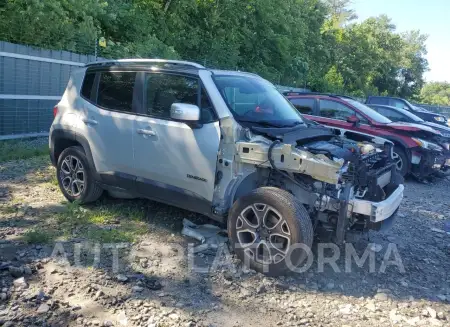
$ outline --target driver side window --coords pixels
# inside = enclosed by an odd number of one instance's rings
[[[393,110],[385,109],[386,108],[381,108],[377,111],[381,114],[391,120],[395,122],[400,121],[405,121],[404,117],[400,114]]]
[[[409,109],[406,104],[402,101],[394,99],[390,99],[390,106],[396,107],[397,108],[409,110]]]
[[[356,114],[356,112],[348,107],[338,102],[329,100],[320,100],[320,116],[322,117],[336,119],[341,120],[345,120],[349,117]]]
[[[368,124],[368,121],[361,115],[352,109],[341,103],[336,101],[328,100],[320,100],[320,116],[325,118],[329,118],[341,120],[346,121],[348,117],[356,115],[359,119],[361,124]]]

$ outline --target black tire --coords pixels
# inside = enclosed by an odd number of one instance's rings
[[[308,213],[303,205],[291,194],[283,190],[272,187],[263,187],[253,191],[249,194],[238,199],[231,208],[228,218],[228,233],[231,244],[236,254],[243,263],[250,266],[250,268],[270,276],[277,276],[287,273],[292,266],[296,266],[304,262],[309,253],[303,248],[298,248],[292,251],[292,245],[299,244],[306,245],[309,250],[313,242],[313,226]],[[271,253],[270,260],[264,261],[264,256],[258,260],[261,252],[251,246],[247,247],[246,244],[251,244],[254,237],[253,246],[257,242],[266,242],[271,245],[278,244],[283,251],[289,246],[288,253],[285,257],[273,248],[266,247],[266,252]],[[249,223],[253,218],[253,226],[259,225],[258,228],[251,227]],[[267,217],[262,220],[257,214]],[[273,227],[272,231],[265,227]],[[262,225],[261,220],[266,221]],[[246,219],[241,218],[246,215]],[[259,247],[264,248],[264,244]],[[280,232],[281,237],[277,236]]]
[[[73,146],[65,149],[58,158],[57,169],[57,177],[59,186],[66,199],[71,202],[77,201],[81,204],[85,204],[94,202],[103,194],[103,189],[96,183],[92,173],[92,168],[90,167],[83,148],[80,146]],[[76,179],[71,176],[76,176],[81,180],[81,170],[83,175],[84,187],[74,186],[75,190],[71,188],[72,182],[68,183],[70,177],[70,181]],[[80,167],[83,169],[77,169],[78,173],[74,171],[68,170],[68,166],[76,166],[73,164],[77,159],[82,164],[75,167]],[[75,183],[75,185],[80,185],[83,183]],[[66,173],[70,171],[70,175]]]
[[[402,164],[400,168],[396,162],[397,168],[397,170],[402,177],[405,177],[410,171],[410,166],[411,166],[405,151],[402,147],[398,146],[395,146],[393,150],[394,155],[394,160],[397,159],[401,160]],[[397,157],[396,159],[395,157],[396,155]]]

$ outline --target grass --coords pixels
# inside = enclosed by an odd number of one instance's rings
[[[38,144],[41,142],[36,143],[36,139],[29,139],[25,140],[12,140],[0,141],[0,162],[4,162],[13,160],[26,159],[33,157],[39,156],[48,155],[49,151],[48,144]]]
[[[60,214],[57,219],[58,224],[66,237],[77,235],[84,236],[87,240],[107,243],[120,242],[132,242],[136,240],[138,236],[147,233],[148,227],[144,221],[145,215],[145,210],[139,201],[135,202],[113,203],[109,200],[98,203],[95,207],[85,208],[76,203],[69,204],[66,212]]]
[[[44,244],[49,243],[54,239],[56,235],[55,235],[54,231],[50,230],[43,230],[34,229],[27,231],[23,236],[24,241],[25,241],[30,244]]]
[[[56,239],[61,239],[82,238],[88,241],[104,243],[135,242],[140,235],[147,233],[148,227],[144,220],[145,218],[145,208],[142,207],[142,201],[124,202],[113,202],[110,200],[105,200],[91,207],[83,207],[76,203],[68,203],[66,211],[58,214],[55,218],[54,224],[50,227],[47,225],[45,229],[36,228],[25,233],[23,237],[25,241],[31,244],[44,244]]]

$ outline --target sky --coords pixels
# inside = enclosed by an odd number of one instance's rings
[[[387,15],[397,27],[397,32],[402,32],[410,30],[420,30],[422,34],[428,35],[428,39],[426,43],[428,52],[427,57],[430,71],[425,73],[425,78],[427,82],[434,81],[446,81],[450,82],[450,0],[352,0],[352,7],[358,16],[358,21],[383,14]]]

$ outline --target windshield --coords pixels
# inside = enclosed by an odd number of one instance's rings
[[[376,122],[384,124],[392,123],[392,121],[384,116],[380,114],[371,108],[357,101],[352,99],[344,98],[343,100],[347,101],[349,103],[358,109],[362,112],[367,116]]]
[[[399,112],[413,120],[413,121],[421,123],[425,121],[424,120],[414,114],[409,111],[402,109],[396,109],[400,111]]]
[[[224,75],[214,75],[214,81],[223,98],[237,120],[243,122],[249,122],[262,123],[275,126],[293,126],[303,123],[302,119],[299,113],[283,95],[271,84],[262,79],[248,76]]]

